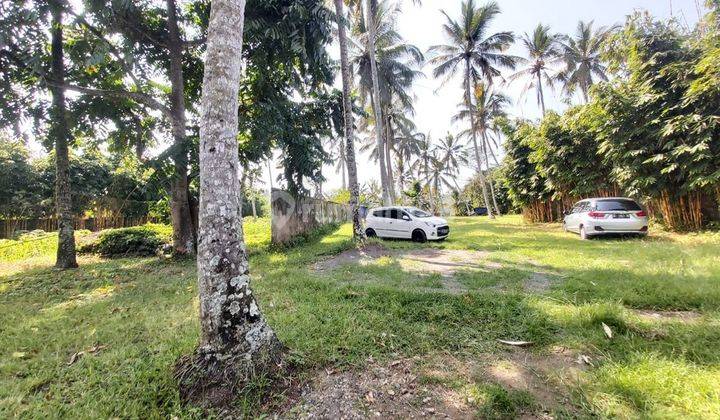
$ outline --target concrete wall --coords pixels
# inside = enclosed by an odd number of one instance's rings
[[[271,224],[272,242],[276,244],[285,244],[294,237],[311,231],[326,224],[335,223],[343,223],[352,220],[352,214],[349,205],[336,203],[309,197],[294,197],[284,190],[273,189],[271,195]]]

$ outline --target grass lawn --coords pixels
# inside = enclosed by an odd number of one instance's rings
[[[568,393],[564,404],[544,409],[557,416],[720,418],[720,234],[653,234],[647,239],[608,239],[581,241],[575,235],[562,233],[558,225],[525,225],[519,217],[507,216],[495,221],[477,218],[452,218],[450,239],[442,243],[421,245],[400,241],[386,241],[382,244],[397,254],[419,247],[482,252],[486,269],[457,271],[454,280],[465,288],[459,293],[444,293],[442,276],[406,270],[392,254],[363,265],[345,264],[330,270],[316,271],[312,265],[352,247],[350,225],[291,249],[280,250],[269,247],[269,221],[245,222],[254,286],[262,308],[283,342],[291,349],[290,360],[310,379],[317,370],[361,370],[368,364],[413,357],[428,366],[452,362],[461,366],[491,362],[499,369],[516,359],[519,351],[500,344],[497,339],[526,340],[535,343],[521,353],[526,360],[559,361],[578,372],[573,378],[540,374],[543,383],[559,385]],[[180,355],[191,352],[198,340],[197,295],[194,262],[139,258],[105,260],[91,255],[79,258],[80,270],[58,272],[52,269],[55,237],[51,235],[29,242],[0,241],[0,418],[198,417],[203,414],[180,405],[170,367]],[[542,403],[535,394],[511,387],[491,376],[446,369],[443,375],[427,370],[421,379],[447,388],[464,397],[476,415],[483,417],[509,417],[528,412],[537,414]],[[582,354],[593,364],[582,367],[571,360]],[[532,280],[541,279],[542,287],[527,289]],[[603,331],[603,322],[614,332],[610,340]],[[571,356],[557,360],[558,349]]]

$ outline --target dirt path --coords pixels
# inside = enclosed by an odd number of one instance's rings
[[[406,250],[390,250],[375,244],[371,244],[362,249],[351,249],[329,258],[319,261],[312,266],[313,270],[319,272],[330,271],[347,264],[355,264],[364,265],[373,263],[377,259],[383,257],[390,257],[396,260],[399,265],[404,271],[424,276],[426,275],[439,274],[441,278],[442,289],[421,287],[417,290],[432,292],[443,291],[452,294],[461,294],[469,290],[454,278],[456,273],[460,271],[475,270],[486,270],[497,269],[501,265],[487,260],[488,252],[465,250],[452,250],[429,248]]]

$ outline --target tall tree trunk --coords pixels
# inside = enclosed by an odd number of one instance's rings
[[[589,92],[588,94],[589,89],[587,86],[583,85],[582,84],[581,89],[584,101],[584,102],[586,105],[589,101]]]
[[[342,189],[344,190],[348,188],[347,185],[347,175],[346,171],[347,169],[345,153],[345,140],[343,137],[343,141],[340,147],[340,158],[342,182]]]
[[[466,79],[465,88],[466,104],[470,121],[470,130],[477,167],[478,175],[480,178],[484,202],[488,210],[488,216],[490,220],[496,218],[493,214],[492,209],[487,190],[486,181],[482,167],[482,162],[478,145],[474,119],[474,111],[472,102],[471,89],[472,79],[471,81],[470,63],[466,59],[466,70],[465,75]]]
[[[435,189],[436,194],[436,198],[438,205],[439,209],[439,213],[441,216],[444,215],[444,206],[443,202],[441,186],[439,176],[436,179],[436,185]]]
[[[393,203],[396,203],[397,197],[395,192],[394,183],[394,176],[392,166],[392,144],[394,136],[393,131],[389,117],[385,124],[386,129],[385,146],[386,167],[387,171],[388,181],[388,187],[391,199]]]
[[[170,57],[169,75],[171,86],[170,104],[172,132],[174,143],[173,147],[174,175],[170,185],[171,199],[171,214],[173,230],[173,243],[174,253],[182,255],[194,255],[196,230],[192,221],[188,191],[188,151],[186,139],[186,124],[184,94],[184,79],[182,69],[182,62],[183,42],[180,37],[177,19],[177,13],[175,0],[166,0],[166,6],[168,15],[167,24],[169,39],[167,43]]]
[[[368,52],[371,69],[371,76],[373,88],[372,95],[373,98],[372,103],[375,121],[375,131],[377,143],[378,157],[380,169],[383,205],[387,206],[392,205],[392,202],[388,185],[388,180],[384,149],[383,132],[383,121],[380,98],[376,59],[375,55],[376,51],[375,46],[376,29],[374,19],[374,12],[371,6],[371,0],[365,0],[366,8],[366,18],[368,30]]]
[[[542,80],[539,71],[537,75],[537,80],[538,98],[540,103],[543,116],[545,116],[546,112],[544,97],[542,84]]]
[[[489,147],[488,149],[496,165],[496,166],[500,166],[499,161],[497,158],[496,154],[493,151],[492,147]],[[496,141],[494,139],[493,142],[495,145],[495,147],[498,147],[498,142],[494,142]],[[499,135],[496,131],[495,133],[498,137],[499,139]],[[492,139],[491,137],[488,138]]]
[[[405,170],[403,158],[401,152],[399,152],[397,158],[398,180],[398,195],[403,198],[404,190],[404,176]]]
[[[271,165],[272,157],[271,157],[266,160],[267,165],[269,180],[269,184],[271,192],[274,187],[273,184],[273,178],[272,174]]]
[[[323,200],[321,199],[323,199],[322,176],[322,166],[320,166],[320,171],[319,169],[320,175],[320,180],[316,182],[316,190],[315,194],[316,198]]]
[[[51,72],[55,86],[51,87],[52,100],[50,137],[54,140],[56,156],[56,209],[58,220],[58,246],[55,266],[61,269],[76,268],[78,265],[76,259],[72,206],[68,144],[71,134],[68,126],[64,88],[60,87],[64,84],[64,66],[62,17],[63,17],[62,5],[60,1],[52,1],[50,5],[52,16],[51,41]]]
[[[200,220],[198,248],[198,274],[201,338],[196,354],[179,362],[177,373],[182,399],[207,402],[214,405],[227,404],[235,398],[237,387],[245,384],[253,377],[275,372],[282,357],[283,347],[261,313],[250,287],[248,255],[244,241],[240,202],[240,187],[238,177],[239,161],[237,148],[238,112],[238,93],[241,74],[241,54],[245,0],[214,0],[211,5],[202,96],[202,107],[200,123]]]
[[[489,172],[489,160],[488,153],[489,143],[487,140],[487,129],[484,125],[482,128],[482,136],[484,157],[488,168],[488,174]],[[497,215],[501,214],[499,207],[497,203],[492,178],[491,180],[489,174],[488,182],[490,189],[490,193],[495,211]]]

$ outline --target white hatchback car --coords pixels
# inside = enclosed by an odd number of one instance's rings
[[[633,234],[643,236],[648,234],[648,218],[646,213],[638,203],[630,198],[613,197],[611,198],[593,198],[582,200],[575,204],[571,211],[567,212],[564,218],[563,227],[565,231],[570,231],[579,233],[582,240],[594,236],[608,234]]]
[[[433,216],[429,213],[414,207],[384,207],[371,209],[368,213],[366,220],[366,233],[368,237],[398,238],[411,239],[417,242],[424,242],[427,240],[444,240],[449,234],[449,228],[447,220]]]

